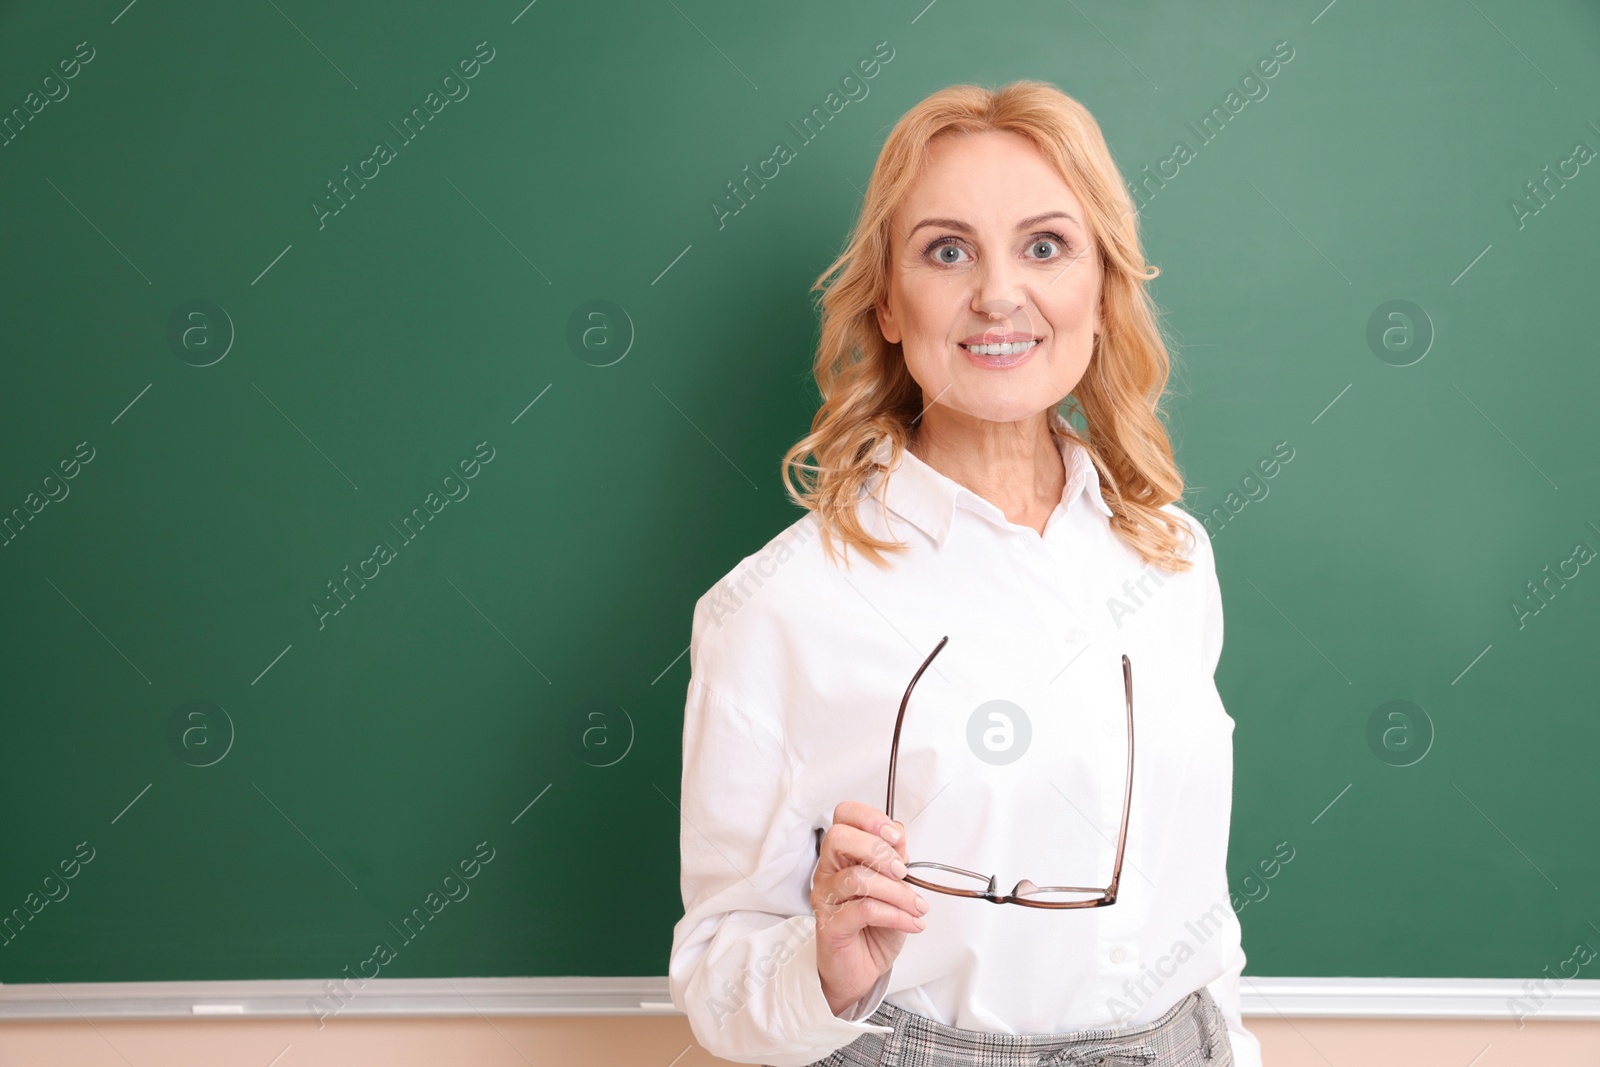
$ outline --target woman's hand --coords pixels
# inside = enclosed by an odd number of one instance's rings
[[[816,919],[818,969],[823,992],[835,1016],[865,995],[896,960],[908,932],[923,930],[928,904],[904,880],[907,855],[904,826],[861,801],[843,801],[835,808],[833,825],[824,833],[810,900]]]

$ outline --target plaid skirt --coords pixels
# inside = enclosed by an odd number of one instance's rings
[[[1224,1018],[1208,990],[1202,986],[1153,1022],[1121,1028],[1092,1029],[1043,1035],[984,1032],[954,1028],[884,1002],[865,1022],[893,1027],[892,1033],[867,1033],[812,1067],[1092,1067],[1233,1067],[1232,1049]]]

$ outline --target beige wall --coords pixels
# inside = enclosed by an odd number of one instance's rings
[[[0,1023],[0,1067],[326,1067],[373,1064],[389,1067],[529,1067],[706,1067],[727,1062],[709,1056],[694,1043],[685,1019],[676,1016],[655,1018],[542,1017],[385,1020],[331,1019],[319,1033],[314,1022],[302,1020],[55,1023]],[[1521,1030],[1511,1021],[1366,1020],[1246,1017],[1246,1024],[1262,1040],[1266,1067],[1515,1067],[1537,1064],[1600,1064],[1600,1022],[1528,1022]]]

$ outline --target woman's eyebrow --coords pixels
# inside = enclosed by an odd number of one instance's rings
[[[921,221],[907,233],[908,240],[919,229],[929,226],[940,227],[971,235],[973,231],[969,225],[959,220],[947,218],[929,218]],[[1017,223],[1016,230],[1023,230],[1055,218],[1064,218],[1076,224],[1081,225],[1075,217],[1065,211],[1053,211],[1023,219]]]

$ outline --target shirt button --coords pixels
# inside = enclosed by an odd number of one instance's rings
[[[1112,949],[1110,956],[1111,962],[1119,964],[1125,961],[1127,954],[1124,948],[1120,945]]]
[[[1081,630],[1073,627],[1066,635],[1066,639],[1069,644],[1078,644],[1083,638],[1083,634]]]
[[[1112,735],[1118,732],[1120,725],[1117,720],[1107,718],[1103,724],[1103,731],[1108,735]]]

